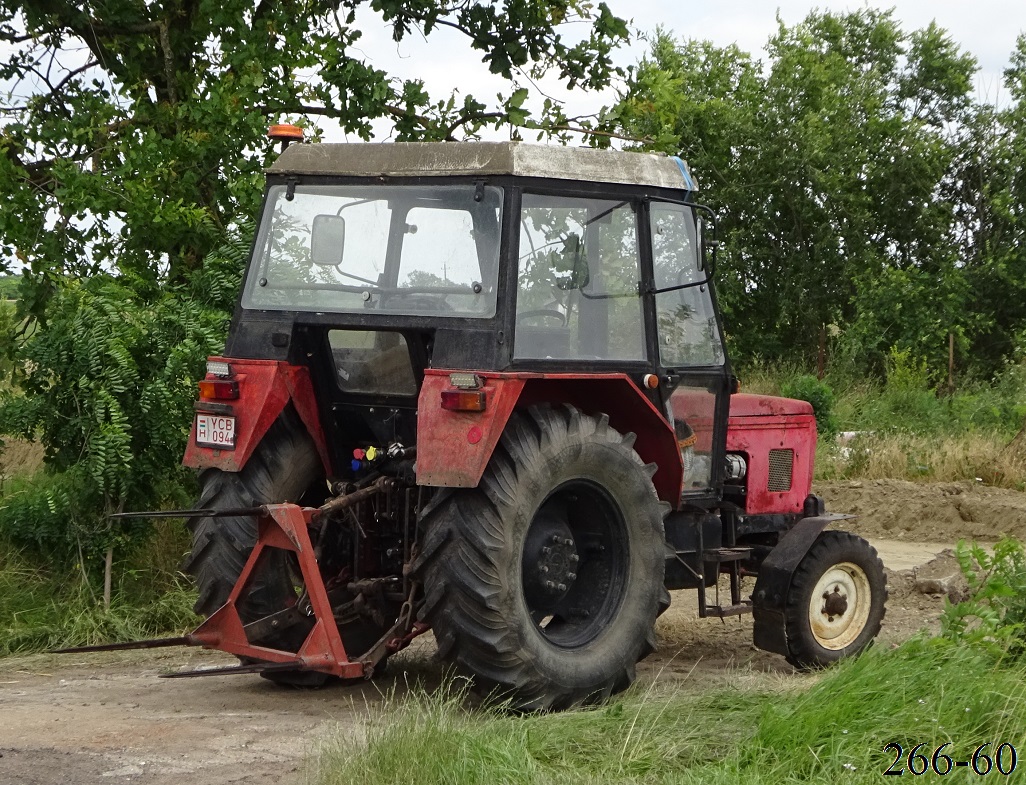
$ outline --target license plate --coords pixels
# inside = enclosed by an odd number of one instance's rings
[[[225,449],[235,449],[235,417],[203,414],[196,414],[196,444]]]

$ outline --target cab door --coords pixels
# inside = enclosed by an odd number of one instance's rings
[[[709,267],[704,261],[700,223],[695,207],[684,203],[652,200],[648,204],[648,219],[653,275],[652,297],[649,302],[654,314],[659,375],[670,382],[662,386],[666,411],[673,421],[684,466],[684,495],[704,496],[722,485],[722,467],[725,445],[730,379]]]

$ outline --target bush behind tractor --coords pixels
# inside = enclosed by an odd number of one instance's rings
[[[201,497],[189,514],[194,546],[186,566],[198,584],[202,626],[187,636],[118,646],[201,645],[237,654],[240,665],[171,676],[248,671],[285,684],[318,685],[333,677],[368,678],[417,635],[432,629],[441,657],[472,678],[476,688],[525,710],[554,709],[600,700],[633,682],[636,664],[656,647],[654,628],[674,589],[696,589],[700,617],[754,614],[754,643],[800,667],[820,667],[865,648],[879,632],[887,593],[882,563],[867,541],[827,525],[849,516],[830,514],[810,489],[817,430],[806,402],[740,393],[726,355],[713,287],[716,225],[683,161],[672,156],[513,143],[291,144],[269,169],[263,210],[224,356],[209,358],[184,463],[200,470]],[[756,578],[749,597],[741,590],[744,577]]]

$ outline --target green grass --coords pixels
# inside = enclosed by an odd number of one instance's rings
[[[188,581],[177,573],[177,562],[182,551],[182,534],[169,528],[161,531],[128,561],[115,562],[115,584],[110,609],[105,609],[95,587],[88,587],[80,574],[66,567],[54,568],[40,564],[38,556],[31,558],[0,540],[0,656],[34,652],[55,648],[132,640],[180,633],[195,626],[200,620],[193,613],[194,591]]]
[[[1012,366],[989,383],[963,382],[951,396],[932,389],[920,367],[904,367],[896,360],[885,380],[860,377],[841,369],[832,369],[821,384],[796,366],[756,366],[738,371],[744,391],[774,395],[791,394],[816,403],[820,434],[816,462],[816,479],[897,479],[940,482],[963,481],[1026,490],[1026,450],[1009,447],[1014,435],[1026,425],[1026,364]],[[840,444],[837,432],[855,432],[859,435]]]
[[[402,783],[480,785],[562,783],[787,783],[814,782],[877,783],[893,758],[882,749],[891,742],[902,744],[905,750],[922,741],[931,752],[943,742],[953,742],[945,751],[960,760],[985,741],[1009,743],[1026,752],[1026,672],[1019,668],[998,665],[982,651],[937,640],[915,639],[892,651],[879,650],[840,665],[819,678],[795,677],[793,690],[701,689],[702,684],[688,683],[678,689],[656,686],[635,690],[606,707],[558,714],[520,717],[472,707],[459,687],[387,701],[372,719],[365,736],[344,728],[319,751],[314,779],[321,785]],[[948,776],[954,782],[970,781],[964,770]]]

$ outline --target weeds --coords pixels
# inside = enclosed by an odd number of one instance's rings
[[[463,687],[387,701],[361,738],[343,729],[322,749],[317,762],[317,781],[322,785],[353,782],[375,785],[390,783],[525,783],[699,783],[878,782],[893,757],[883,751],[893,741],[908,749],[921,742],[931,749],[950,741],[949,753],[968,756],[982,741],[1009,742],[1021,750],[1026,742],[1026,693],[1022,669],[1000,666],[985,650],[952,645],[948,640],[917,638],[892,651],[873,651],[831,669],[820,678],[796,680],[797,688],[780,694],[728,688],[699,692],[690,682],[672,689],[657,685],[633,690],[605,708],[521,717],[469,707]]]
[[[964,601],[946,606],[941,619],[942,635],[950,640],[984,648],[996,656],[1022,657],[1026,652],[1026,549],[1021,542],[1011,538],[1004,538],[995,544],[991,553],[978,544],[967,545],[963,540],[956,548],[956,557],[969,588],[969,597]]]
[[[102,603],[81,578],[69,580],[63,569],[52,565],[40,566],[38,558],[31,557],[7,543],[0,543],[0,655],[31,652],[54,648],[147,638],[184,631],[199,622],[191,609],[195,595],[188,581],[177,573],[171,554],[181,553],[182,533],[172,529],[164,529],[130,561],[117,565],[119,578],[109,610],[103,608]]]

